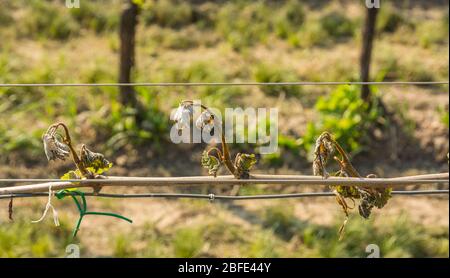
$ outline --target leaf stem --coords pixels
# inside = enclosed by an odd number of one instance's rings
[[[342,158],[341,160],[336,157],[333,158],[340,164],[341,168],[345,170],[346,173],[353,177],[361,177],[357,170],[354,167],[350,161],[348,155],[338,142],[331,138],[331,140],[333,144],[336,148]]]
[[[90,172],[86,170],[86,169],[75,150],[72,144],[72,142],[68,128],[63,122],[58,122],[60,123],[55,124],[49,128],[49,130],[53,127],[54,131],[52,132],[55,133],[58,128],[61,127],[63,128],[65,135],[63,139],[65,144],[69,147],[72,157],[74,163],[80,172],[84,177],[88,177],[91,176]]]

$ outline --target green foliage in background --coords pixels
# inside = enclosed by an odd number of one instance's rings
[[[143,5],[143,13],[144,21],[147,25],[152,24],[158,24],[159,26],[171,28],[179,28],[190,24],[194,21],[193,6],[186,1],[174,0],[167,0],[163,1],[146,1]]]
[[[13,23],[13,17],[10,15],[9,10],[8,3],[2,3],[2,5],[4,5],[0,11],[0,26],[8,26]]]
[[[312,20],[306,22],[303,28],[300,29],[298,33],[291,35],[288,39],[289,43],[295,47],[300,47],[309,48],[315,46],[325,46],[329,41],[329,37],[327,33],[324,29],[322,24],[317,20]]]
[[[377,20],[377,24],[376,28],[377,32],[381,33],[385,32],[390,33],[394,32],[402,26],[406,26],[413,27],[413,23],[409,21],[407,17],[404,16],[401,12],[401,10],[397,10],[392,3],[387,2],[380,10]]]
[[[216,62],[201,59],[180,67],[169,65],[159,69],[153,78],[154,78],[155,82],[178,82],[182,83],[197,82],[203,83],[214,82],[226,82],[235,77],[238,77],[228,72]],[[217,108],[222,108],[229,104],[243,94],[243,89],[237,86],[200,86],[193,89],[194,91],[203,102]]]
[[[101,3],[96,2],[84,1],[80,6],[80,8],[70,9],[70,17],[74,19],[80,26],[80,27],[88,30],[92,30],[97,33],[101,33],[107,31],[116,31],[119,25],[119,16],[117,12],[113,9],[108,9],[100,8]]]
[[[200,229],[190,228],[182,228],[176,232],[174,237],[173,242],[174,253],[175,257],[179,257],[188,258],[195,257],[199,254],[204,243],[203,243],[201,231]]]
[[[302,4],[298,1],[292,0],[282,7],[280,11],[276,15],[274,19],[274,30],[277,36],[283,39],[287,39],[293,34],[297,33],[300,28],[306,20],[306,13],[304,8]]]
[[[328,36],[337,38],[342,37],[352,36],[355,29],[355,24],[342,12],[333,11],[324,15],[321,19],[321,24],[323,28],[326,32]]]
[[[444,228],[433,228],[428,230],[423,226],[417,225],[410,221],[404,214],[399,217],[387,219],[382,222],[376,222],[373,220],[351,219],[346,227],[346,233],[345,240],[335,241],[337,225],[334,230],[325,229],[319,226],[311,225],[304,227],[300,234],[306,250],[310,256],[319,257],[367,257],[369,254],[365,252],[366,246],[371,243],[376,244],[380,247],[380,256],[384,258],[395,257],[448,257],[449,252],[448,237],[448,230]]]
[[[449,127],[449,112],[447,112],[443,114],[442,118],[442,122],[448,127]]]
[[[255,67],[253,74],[253,78],[256,82],[267,83],[295,82],[299,79],[292,71],[285,69],[281,69],[273,64],[260,64]],[[299,97],[301,94],[301,86],[281,85],[279,86],[261,86],[260,88],[266,95],[271,96],[278,96],[282,94],[289,97],[291,96],[295,97]]]
[[[80,31],[80,27],[75,20],[68,15],[69,11],[64,7],[53,4],[48,4],[43,1],[33,0],[28,3],[27,15],[24,19],[22,25],[23,29],[20,31],[23,36],[32,37],[39,37],[63,40],[67,39],[71,36],[77,35]]]
[[[72,37],[80,36],[84,30],[91,30],[97,33],[116,30],[119,22],[119,12],[118,5],[113,3],[108,10],[100,7],[104,4],[100,1],[88,1],[76,9],[69,9],[65,7],[64,3],[58,1],[24,0],[20,0],[4,4],[2,2],[2,9],[0,12],[0,22],[2,26],[14,25],[17,30],[16,35],[22,38],[34,38],[45,39],[66,40]],[[12,14],[21,16],[11,16]]]
[[[297,241],[301,242],[293,252],[299,257],[365,257],[369,255],[365,251],[367,245],[371,243],[376,244],[380,247],[380,257],[447,257],[449,252],[448,237],[448,230],[443,227],[427,229],[423,226],[414,224],[405,214],[400,214],[400,217],[391,217],[380,221],[373,218],[367,220],[357,217],[352,218],[346,228],[346,235],[344,240],[339,241],[337,230],[341,223],[336,222],[334,225],[328,226],[319,225],[300,220],[294,215],[293,206],[271,206],[264,209],[262,217],[265,227],[271,230],[274,236],[278,236],[287,242]]]
[[[448,13],[442,17],[440,21],[435,21],[425,22],[417,26],[417,31],[420,45],[425,48],[429,48],[436,45],[448,43],[449,33],[449,28]]]
[[[12,223],[1,223],[0,228],[0,257],[62,257],[66,256],[65,249],[67,245],[71,243],[70,238],[71,228],[67,225],[65,220],[60,221],[61,226],[57,227],[54,226],[52,221],[47,221],[35,224],[30,223],[30,219],[24,219],[22,214],[21,217]]]
[[[94,124],[101,132],[101,134],[111,134],[106,140],[106,147],[109,152],[113,153],[128,145],[138,146],[147,143],[152,143],[154,150],[160,150],[161,145],[167,138],[169,131],[169,117],[158,108],[157,102],[153,94],[146,92],[141,94],[137,93],[140,97],[142,107],[138,119],[136,116],[138,112],[135,108],[123,106],[116,98],[111,98],[109,102],[111,108],[107,113],[106,117],[94,120]]]
[[[128,258],[133,256],[134,251],[131,247],[129,243],[130,239],[127,235],[121,234],[120,234],[114,238],[113,243],[113,256],[117,258]]]
[[[218,15],[217,28],[218,32],[222,34],[230,45],[235,49],[238,50],[244,47],[250,46],[256,43],[266,41],[271,25],[267,19],[270,18],[272,12],[270,8],[261,2],[254,2],[253,4],[247,5],[244,3],[236,4],[229,2],[221,9]]]
[[[35,132],[31,134],[27,134],[24,130],[17,130],[7,129],[0,125],[0,153],[5,155],[14,152],[19,153],[23,155],[27,155],[32,156],[36,155],[41,152],[42,147],[42,143],[40,137],[42,134],[39,132]]]
[[[360,98],[361,87],[354,85],[345,85],[337,87],[330,95],[322,97],[317,101],[315,108],[318,114],[317,120],[308,124],[306,132],[302,138],[302,145],[307,152],[310,152],[313,148],[316,139],[323,131],[332,131],[337,142],[347,151],[353,154],[361,152],[366,146],[368,133],[377,121],[380,122],[383,116],[380,109],[376,103],[371,105]]]
[[[229,44],[236,50],[241,50],[246,47],[255,45],[259,43],[270,44],[271,32],[281,39],[288,39],[296,34],[304,23],[306,19],[306,13],[302,3],[296,0],[292,0],[282,3],[260,1],[236,1],[230,2],[221,7],[217,15],[216,26],[217,31],[224,36]]]
[[[439,109],[440,118],[442,123],[448,127],[449,127],[449,113],[448,109],[441,109],[443,108]]]
[[[449,257],[448,229],[444,227],[419,225],[403,214],[391,218],[365,220],[355,216],[346,226],[346,236],[344,240],[338,241],[337,228],[342,224],[338,221],[329,225],[320,225],[299,219],[292,205],[284,203],[284,205],[267,206],[261,209],[262,226],[255,225],[250,228],[227,222],[220,218],[195,226],[190,226],[178,223],[174,229],[159,230],[149,223],[131,234],[118,233],[111,240],[110,248],[102,251],[103,255],[119,257],[209,257],[207,251],[224,256],[220,248],[228,247],[225,251],[244,257],[367,257],[366,246],[370,243],[379,245],[381,257]],[[62,257],[66,255],[65,248],[70,242],[70,227],[62,221],[62,227],[56,228],[48,218],[48,223],[30,224],[27,216],[23,213],[15,222],[7,225],[0,225],[0,257]],[[95,246],[87,245],[81,237],[80,245],[83,257],[95,254]]]

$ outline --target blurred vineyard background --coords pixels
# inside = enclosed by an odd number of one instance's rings
[[[371,88],[373,95],[381,99],[393,116],[388,118],[376,107],[369,107],[360,97],[361,88],[357,86],[181,87],[135,87],[137,106],[125,104],[117,87],[64,87],[0,88],[0,178],[58,178],[73,166],[48,163],[42,149],[41,136],[48,126],[57,121],[64,121],[74,132],[74,140],[105,154],[114,164],[111,175],[160,176],[206,175],[200,164],[202,145],[175,145],[169,141],[170,112],[182,99],[198,99],[212,107],[279,107],[279,152],[259,157],[255,172],[281,174],[311,174],[311,153],[315,138],[324,130],[330,130],[352,155],[356,166],[364,174],[375,173],[382,177],[448,171],[448,86],[380,86]],[[361,220],[357,214],[351,216],[345,239],[338,241],[337,230],[344,217],[333,198],[323,199],[244,202],[216,202],[154,199],[126,201],[91,198],[89,203],[94,209],[115,211],[134,219],[132,225],[98,217],[86,218],[78,237],[82,256],[153,257],[219,257],[223,256],[266,257],[364,257],[367,244],[374,243],[380,245],[382,257],[449,257],[448,230],[449,209],[447,197],[394,197],[383,211],[376,211],[369,221]],[[130,76],[134,82],[211,82],[358,81],[365,7],[362,1],[259,1],[147,0],[141,1],[136,32],[135,65]],[[81,1],[81,9],[67,9],[62,1],[26,0],[0,0],[0,83],[118,83],[120,41],[119,34],[120,16],[127,4],[126,0]],[[370,79],[376,81],[446,81],[449,73],[449,26],[448,1],[403,0],[399,1],[382,1],[376,24]],[[62,227],[54,228],[50,218],[39,224],[30,224],[41,215],[45,202],[44,198],[37,200],[15,200],[14,223],[7,219],[8,201],[0,201],[0,257],[64,256],[65,247],[70,241],[70,231],[76,219],[76,211],[68,201],[53,201],[60,212]],[[311,191],[319,188],[246,186],[240,194]],[[185,192],[229,192],[230,188],[215,189],[200,188],[180,188]],[[250,144],[234,144],[232,151],[251,151],[256,147]],[[162,188],[169,192],[174,188]]]

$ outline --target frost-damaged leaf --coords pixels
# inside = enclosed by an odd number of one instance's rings
[[[235,166],[237,173],[234,175],[240,178],[248,178],[249,176],[250,169],[255,165],[257,161],[255,155],[253,154],[243,154],[239,153],[236,157],[235,162]]]
[[[204,111],[199,117],[196,122],[196,127],[200,129],[200,130],[204,130],[205,132],[209,133],[213,130],[214,126],[214,120],[215,118],[213,114],[212,114],[208,111]]]
[[[179,131],[185,128],[188,128],[189,126],[190,121],[193,114],[193,108],[191,104],[181,103],[177,109],[175,113],[172,118],[172,120],[176,122],[176,126]]]
[[[361,201],[359,207],[358,205],[359,213],[362,217],[363,217],[367,219],[370,215],[373,208],[373,207],[377,207],[379,209],[383,208],[391,197],[391,193],[392,189],[391,188],[388,188],[384,189],[376,189],[372,191],[365,191],[361,190]]]
[[[357,187],[353,186],[339,186],[339,185],[334,187],[335,189],[338,194],[345,198],[360,198],[360,193]]]
[[[209,175],[213,175],[215,178],[217,175],[217,173],[220,168],[221,164],[220,160],[216,157],[209,154],[208,151],[204,151],[202,155],[201,161],[201,165],[205,168],[208,169],[208,173]]]
[[[87,170],[95,174],[101,174],[107,171],[112,167],[112,163],[111,163],[106,159],[105,158],[103,154],[99,153],[95,153],[91,151],[86,147],[83,145],[80,156],[80,158]]]
[[[55,160],[59,159],[61,160],[65,160],[65,158],[69,156],[69,147],[65,144],[61,142],[57,139],[55,135],[48,134],[47,133],[42,136],[44,148],[45,153],[48,160]]]
[[[333,141],[330,134],[327,132],[323,132],[316,141],[313,164],[313,172],[315,176],[319,176],[328,177],[329,175],[327,172],[325,167],[330,157],[334,152]]]
[[[388,201],[392,196],[392,188],[385,188],[383,189],[378,189],[381,191],[378,191],[378,198],[376,198],[375,206],[379,209],[383,208],[387,203]]]

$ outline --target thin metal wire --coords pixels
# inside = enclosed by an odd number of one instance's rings
[[[221,200],[251,200],[274,199],[300,198],[317,197],[331,197],[336,195],[332,192],[313,192],[303,193],[281,194],[259,195],[253,195],[231,196],[226,195],[204,194],[167,193],[151,193],[129,194],[119,194],[99,193],[97,194],[86,192],[85,196],[109,198],[183,198],[198,199]],[[405,195],[409,196],[414,195],[436,195],[449,194],[449,190],[415,190],[413,191],[393,191],[392,195]],[[21,194],[16,194],[0,195],[0,199],[19,198],[48,197],[48,193],[23,193]]]
[[[116,87],[133,86],[140,87],[138,86],[153,87],[176,87],[183,86],[181,87],[204,86],[295,86],[338,85],[448,85],[450,81],[384,81],[362,82],[329,81],[319,82],[305,81],[303,82],[157,82],[153,83],[147,82],[125,83],[8,83],[10,84],[4,83],[0,84],[0,87]]]

